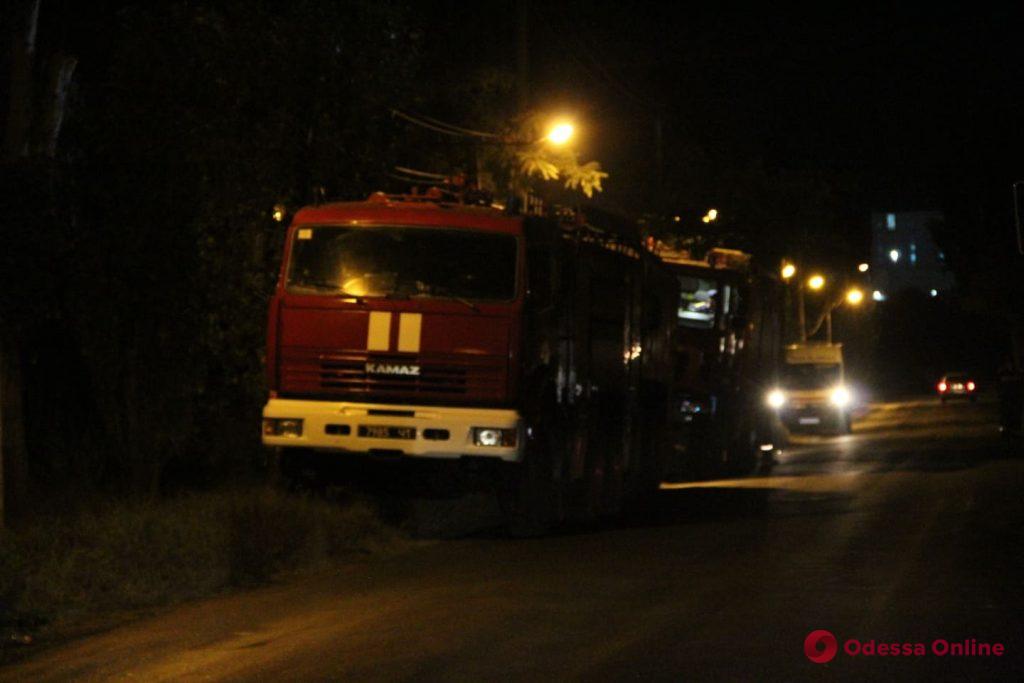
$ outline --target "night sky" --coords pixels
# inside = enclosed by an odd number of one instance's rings
[[[1024,29],[1024,5],[944,4],[869,7],[860,2],[846,7],[733,9],[714,3],[696,7],[681,3],[649,6],[599,2],[530,3],[531,103],[575,111],[586,126],[586,150],[612,171],[605,198],[614,202],[629,180],[649,172],[654,152],[654,121],[662,119],[664,154],[670,165],[699,157],[712,168],[743,165],[758,159],[771,168],[793,169],[841,178],[857,211],[938,207],[952,214],[983,211],[1009,213],[1009,186],[1022,170],[1024,91],[1019,45]],[[441,62],[457,54],[465,60],[515,67],[515,3],[451,4],[431,14],[427,45]]]

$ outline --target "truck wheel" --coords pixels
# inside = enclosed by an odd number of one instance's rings
[[[668,478],[675,445],[668,418],[652,412],[642,423],[643,437],[641,442],[644,453],[640,454],[639,462],[634,462],[624,503],[630,507],[644,507],[656,496],[661,483]]]
[[[566,501],[564,484],[567,474],[562,450],[557,447],[558,441],[547,426],[533,427],[533,435],[527,438],[523,462],[509,466],[502,484],[501,501],[508,533],[514,537],[534,537],[546,534],[564,521]]]
[[[273,449],[272,454],[273,461],[271,474],[274,485],[288,492],[299,492],[316,490],[320,483],[320,476],[312,460],[313,453],[307,449],[297,448],[284,448],[278,447]]]
[[[740,418],[740,425],[730,436],[725,471],[728,476],[747,476],[755,471],[760,459],[760,448],[761,438],[754,419],[748,415]]]

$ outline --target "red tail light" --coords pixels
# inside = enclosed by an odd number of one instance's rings
[[[966,383],[966,387],[969,392],[974,391],[976,387],[976,385],[973,381],[969,381]]]
[[[937,386],[939,393],[943,393],[947,391],[947,385],[945,381],[941,381]]]

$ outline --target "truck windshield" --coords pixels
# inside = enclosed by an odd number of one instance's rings
[[[784,387],[790,389],[814,389],[829,388],[839,384],[841,377],[840,366],[835,364],[787,364],[784,369]]]
[[[678,324],[687,327],[701,329],[710,329],[714,327],[716,311],[716,302],[719,288],[716,282],[702,278],[687,276],[678,276],[680,287],[680,299],[678,309]]]
[[[347,227],[317,226],[297,229],[291,252],[286,283],[289,291],[361,297],[443,298],[469,300],[506,301],[515,298],[517,239],[511,235],[457,229],[409,227]]]

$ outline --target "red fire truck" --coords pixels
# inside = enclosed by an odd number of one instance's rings
[[[674,475],[686,478],[747,473],[760,464],[770,464],[774,452],[781,446],[785,433],[767,402],[768,393],[777,385],[782,359],[783,301],[781,288],[776,278],[753,269],[749,255],[737,250],[712,248],[704,260],[693,260],[686,254],[662,250],[659,254],[679,284],[672,401],[676,448],[670,469]]]
[[[493,472],[511,530],[521,534],[538,533],[569,518],[588,518],[615,512],[629,496],[643,496],[660,482],[670,447],[667,426],[672,333],[677,295],[675,282],[625,227],[608,220],[599,228],[577,216],[572,222],[509,214],[496,209],[415,196],[390,196],[377,193],[365,201],[312,206],[299,210],[288,230],[282,268],[269,313],[267,366],[270,397],[264,409],[263,442],[277,451],[281,472],[287,479],[309,465],[383,459],[399,462],[399,476],[413,476],[415,464]]]

